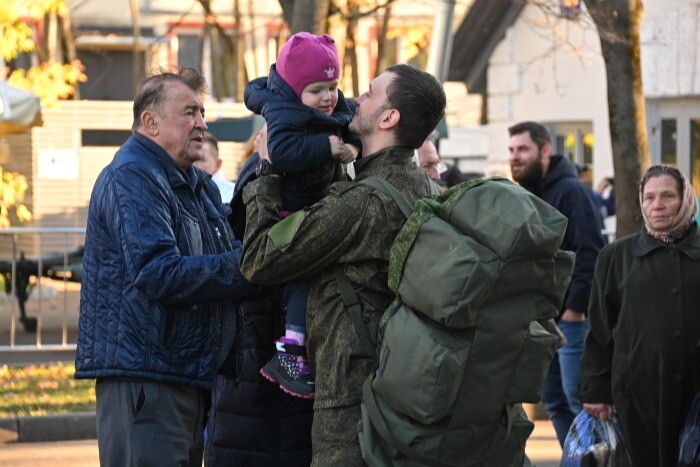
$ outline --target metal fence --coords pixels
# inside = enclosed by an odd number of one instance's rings
[[[67,359],[71,359],[75,351],[79,308],[80,282],[82,274],[82,258],[85,228],[12,227],[0,230],[0,277],[5,293],[0,300],[0,363],[32,363]]]
[[[15,228],[0,229],[0,278],[6,294],[0,293],[0,363],[21,364],[73,359],[76,347],[77,325],[79,309],[80,282],[82,274],[82,246],[84,242],[85,228]],[[615,230],[607,229],[602,232],[612,242],[615,238]],[[24,254],[25,248],[32,252],[31,258]]]

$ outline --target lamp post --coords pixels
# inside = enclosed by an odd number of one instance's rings
[[[436,12],[432,37],[430,47],[430,53],[428,62],[427,71],[436,77],[440,82],[444,82],[448,72],[453,39],[452,31],[454,18],[455,0],[440,0],[438,8]]]

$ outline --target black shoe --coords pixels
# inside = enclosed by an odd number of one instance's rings
[[[280,388],[285,392],[295,397],[307,399],[313,398],[315,394],[315,384],[306,357],[305,347],[298,345],[297,340],[282,337],[275,342],[277,350],[272,358],[260,371],[261,375],[270,381],[278,383]],[[301,354],[302,358],[298,358]]]

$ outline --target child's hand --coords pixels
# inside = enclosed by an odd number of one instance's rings
[[[357,157],[359,150],[354,146],[349,144],[343,143],[343,140],[337,136],[331,135],[329,138],[331,149],[332,156],[334,160],[339,160],[344,163],[348,163],[354,161]]]
[[[357,159],[359,153],[359,149],[353,145],[348,143],[344,143],[343,146],[344,150],[343,154],[338,157],[343,163],[347,164]]]
[[[337,159],[344,151],[343,147],[343,143],[342,139],[335,135],[329,135],[329,139],[331,150],[331,152],[333,159]]]
[[[254,148],[258,153],[260,158],[270,161],[268,153],[267,142],[267,124],[266,121],[256,137],[254,141]]]

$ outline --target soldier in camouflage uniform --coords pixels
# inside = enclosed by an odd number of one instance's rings
[[[441,84],[432,76],[408,65],[393,66],[372,81],[369,91],[355,100],[358,110],[350,125],[350,130],[360,135],[364,153],[355,163],[356,181],[334,183],[328,196],[309,208],[300,211],[280,222],[280,177],[270,168],[266,153],[266,137],[264,132],[257,142],[261,154],[260,177],[244,189],[247,219],[241,270],[250,281],[269,284],[308,279],[312,280],[307,313],[309,363],[316,374],[316,391],[312,434],[313,448],[313,465],[363,465],[357,432],[360,410],[362,383],[372,369],[372,362],[359,338],[343,303],[335,274],[337,267],[344,272],[360,299],[365,322],[371,331],[376,331],[380,317],[395,295],[387,288],[387,272],[391,245],[406,219],[391,198],[357,181],[371,176],[386,179],[412,203],[431,193],[431,182],[412,161],[413,154],[444,115],[446,100]]]

